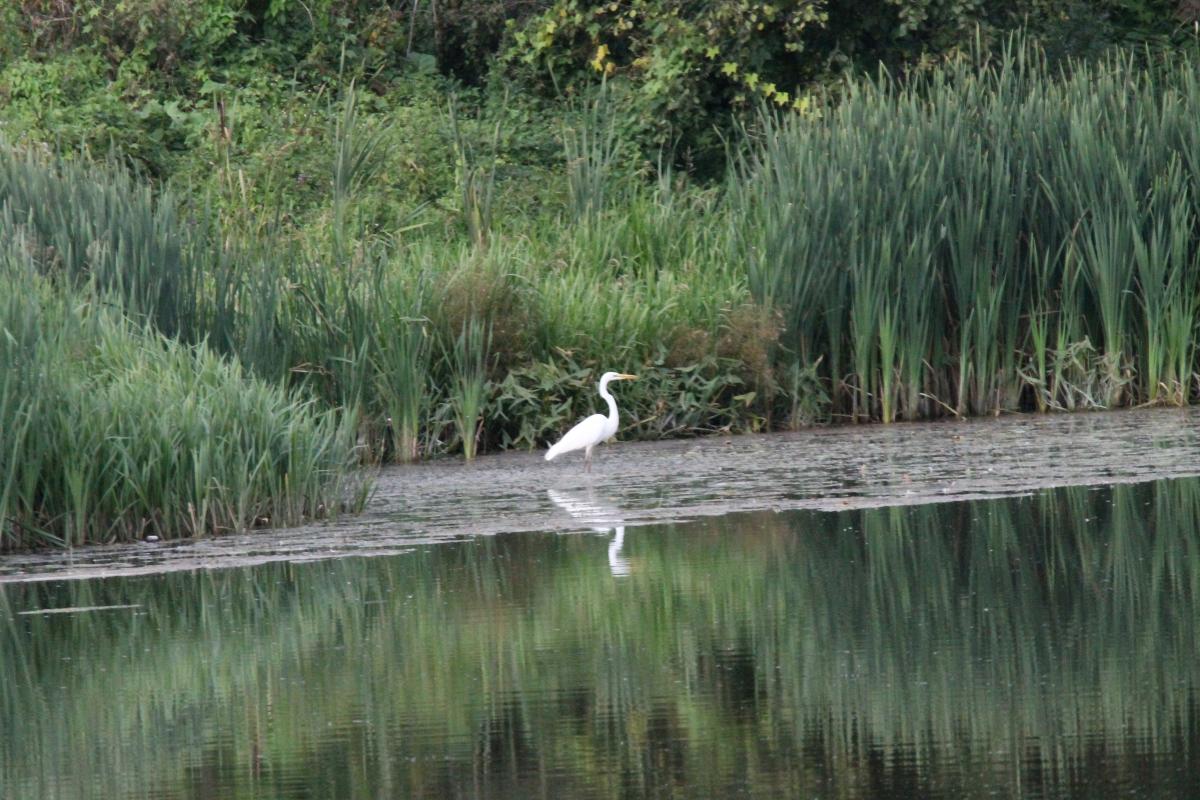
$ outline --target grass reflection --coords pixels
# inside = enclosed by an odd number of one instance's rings
[[[421,549],[402,556],[50,585],[12,585],[0,592],[0,783],[21,796],[142,796],[150,786],[162,796],[724,796],[736,792],[767,797],[800,790],[831,796],[982,796],[995,792],[1093,796],[1133,788],[1182,791],[1197,767],[1200,644],[1194,631],[1200,587],[1200,481],[1177,481],[1097,490],[1068,488],[1021,499],[839,513],[751,514],[675,526],[628,528],[622,550],[628,573],[614,579],[608,557],[611,535],[513,535]],[[30,607],[136,604],[142,608],[69,615],[17,615]]]

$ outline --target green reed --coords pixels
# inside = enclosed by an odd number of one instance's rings
[[[129,323],[101,294],[63,293],[12,259],[2,267],[4,279],[15,290],[0,303],[0,326],[6,334],[0,345],[0,412],[0,451],[5,479],[0,495],[0,549],[138,539],[150,534],[165,538],[238,531],[261,525],[286,525],[356,507],[363,501],[354,476],[354,415],[322,411],[293,393],[251,377],[204,346],[190,347]]]
[[[444,357],[447,364],[447,371],[452,381],[449,391],[449,403],[452,410],[455,427],[465,459],[470,462],[476,455],[480,433],[480,424],[488,393],[487,374],[491,332],[480,320],[472,319],[466,322]]]
[[[599,97],[586,104],[576,124],[564,124],[561,133],[568,191],[568,204],[572,220],[577,223],[594,222],[610,201],[614,185],[614,167],[621,154],[621,143],[616,134],[615,119],[608,104],[607,94],[602,91]]]
[[[1184,179],[1180,162],[1175,160],[1164,175],[1156,180],[1147,201],[1153,206],[1152,223],[1147,231],[1135,231],[1133,246],[1136,269],[1137,296],[1141,304],[1143,327],[1141,331],[1139,373],[1144,379],[1148,402],[1155,403],[1165,400],[1178,405],[1186,402],[1191,362],[1191,334],[1196,328],[1196,273],[1188,262],[1189,234],[1196,229],[1190,187]]]
[[[85,165],[16,151],[0,138],[0,206],[6,207],[6,232],[18,226],[26,232],[33,259],[43,273],[63,274],[69,280],[92,280],[101,289],[119,297],[130,313],[151,321],[167,335],[191,335],[193,328],[197,284],[201,279],[184,255],[185,242],[181,234],[181,220],[170,192],[163,200],[157,199],[149,184],[121,169],[96,170]]]
[[[391,336],[380,340],[375,351],[372,367],[375,393],[385,417],[390,434],[392,451],[396,461],[413,461],[420,456],[421,427],[427,416],[430,401],[431,341],[425,320],[402,316],[410,311],[396,313],[395,309],[391,311]]]
[[[448,108],[449,119],[456,155],[456,181],[460,195],[460,210],[470,241],[480,248],[487,245],[494,223],[494,204],[496,196],[496,175],[502,128],[499,118],[494,125],[489,151],[481,155],[462,129],[456,100],[451,98]]]
[[[886,75],[849,83],[807,116],[763,116],[726,192],[734,255],[745,265],[749,288],[760,302],[781,309],[792,351],[827,356],[822,368],[836,411],[854,418],[996,413],[1021,408],[1109,407],[1144,402],[1188,403],[1196,362],[1187,342],[1195,330],[1194,292],[1188,284],[1200,252],[1196,222],[1200,162],[1193,156],[1200,137],[1193,124],[1200,102],[1191,56],[1148,72],[1126,55],[1057,71],[1027,44],[1012,41],[999,52],[978,53],[897,81]]]
[[[365,130],[359,116],[358,106],[359,100],[355,85],[352,81],[347,88],[331,137],[334,150],[331,187],[331,200],[333,217],[331,233],[335,252],[341,252],[349,231],[347,214],[353,197],[380,168],[379,152],[383,147],[389,132],[386,128],[375,130]]]

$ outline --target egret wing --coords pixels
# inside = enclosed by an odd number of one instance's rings
[[[547,452],[545,458],[548,461],[560,454],[599,444],[604,438],[606,422],[606,416],[599,414],[593,414],[580,422],[572,428],[553,446]]]

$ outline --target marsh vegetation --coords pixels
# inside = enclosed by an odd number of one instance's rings
[[[488,85],[472,47],[438,57],[457,78],[437,74],[417,49],[428,19],[409,19],[403,58],[381,53],[369,37],[397,37],[403,17],[365,16],[363,38],[314,26],[302,43],[281,32],[286,2],[258,22],[221,3],[190,3],[179,27],[124,29],[140,12],[136,3],[94,18],[38,16],[35,2],[1,42],[0,89],[10,100],[0,122],[0,271],[13,291],[0,302],[8,343],[0,343],[0,549],[233,530],[294,521],[361,504],[364,486],[354,466],[543,445],[593,409],[595,377],[610,368],[643,376],[622,392],[623,437],[644,439],[873,421],[1193,402],[1196,398],[1200,187],[1197,60],[1188,43],[1104,52],[1098,45],[1077,61],[1005,32],[997,18],[914,13],[905,25],[937,58],[913,59],[905,44],[862,55],[867,71],[820,72],[814,30],[850,35],[847,20],[810,15],[812,2],[737,35],[709,89],[645,66],[664,46],[620,13],[612,22],[622,44],[593,51],[582,45],[588,25],[549,4],[526,10],[505,49],[496,44]],[[137,120],[119,115],[106,91],[144,100]],[[85,120],[110,120],[107,142],[70,120],[69,107]],[[694,127],[681,139],[657,124],[669,110]],[[684,21],[714,37],[738,16]],[[781,84],[791,57],[805,63],[803,85]],[[545,75],[562,76],[559,98],[547,100]],[[253,41],[245,63],[220,48]],[[283,55],[304,50],[312,79]]]

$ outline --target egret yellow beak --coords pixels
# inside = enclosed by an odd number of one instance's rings
[[[617,374],[616,378],[619,380],[637,380],[638,376],[630,374],[625,374]]]

